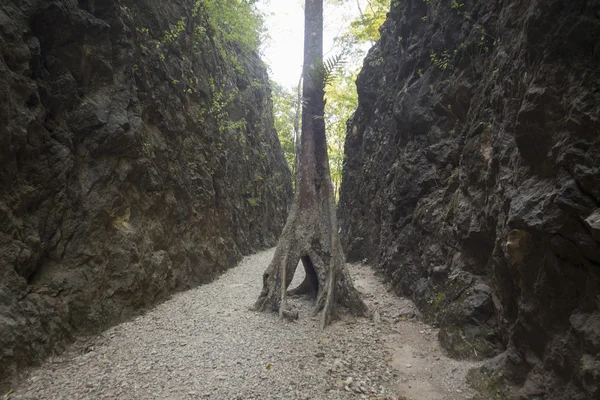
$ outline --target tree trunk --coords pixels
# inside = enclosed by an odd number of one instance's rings
[[[316,299],[313,315],[322,311],[322,327],[328,325],[340,304],[354,315],[367,316],[368,309],[355,288],[347,271],[339,239],[333,189],[331,182],[327,151],[324,115],[324,93],[323,38],[323,0],[305,0],[305,31],[303,75],[304,79],[301,139],[300,144],[299,166],[296,172],[296,185],[293,203],[273,259],[263,276],[263,289],[255,305],[255,309],[278,311],[281,317],[297,318],[297,313],[287,308],[287,294],[313,294]],[[291,293],[287,292],[300,259],[306,272],[305,281]]]
[[[298,84],[297,91],[297,98],[294,123],[294,163],[292,172],[292,176],[294,180],[295,180],[300,150],[300,110],[302,103],[302,86],[303,74],[301,73]],[[297,182],[293,181],[293,187],[295,188]]]

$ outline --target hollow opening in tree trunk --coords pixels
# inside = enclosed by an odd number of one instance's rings
[[[316,299],[318,294],[319,288],[319,283],[317,273],[313,264],[309,256],[302,256],[301,261],[304,268],[305,275],[303,280],[301,284],[296,287],[288,292],[291,295],[309,295],[312,299]]]

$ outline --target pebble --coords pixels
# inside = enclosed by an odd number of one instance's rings
[[[82,339],[61,356],[60,362],[47,361],[41,367],[33,369],[29,379],[24,379],[14,389],[11,400],[69,399],[88,400],[121,398],[130,400],[171,399],[313,399],[348,400],[360,398],[376,398],[380,400],[408,397],[399,392],[407,388],[399,383],[399,372],[390,365],[393,350],[387,344],[388,338],[404,325],[412,333],[401,342],[413,345],[418,336],[417,323],[409,321],[374,324],[369,320],[341,315],[341,319],[322,331],[319,325],[320,318],[312,318],[312,301],[304,298],[289,298],[289,304],[299,312],[299,319],[291,324],[281,321],[276,313],[261,313],[248,310],[262,289],[262,276],[273,255],[273,249],[245,258],[238,266],[229,270],[214,282],[178,294],[136,318],[112,328],[93,338]],[[359,265],[348,268],[371,305],[377,301],[381,321],[389,322],[398,309],[414,308],[411,302],[388,293],[368,267]],[[458,361],[444,359],[431,364],[444,367],[449,364],[464,366]],[[300,267],[291,286],[301,283],[303,271]],[[453,379],[453,385],[465,385],[462,379]]]

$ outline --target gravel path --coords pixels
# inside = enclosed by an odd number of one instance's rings
[[[8,398],[15,399],[69,399],[162,399],[370,399],[457,400],[475,398],[464,382],[466,371],[477,364],[450,360],[440,353],[436,330],[416,321],[414,304],[390,294],[368,266],[351,264],[350,270],[367,303],[377,310],[373,320],[344,318],[323,331],[319,327],[319,320],[310,318],[311,303],[309,299],[290,299],[301,313],[297,322],[282,321],[274,314],[249,311],[261,288],[262,274],[272,257],[273,249],[246,258],[214,282],[174,296],[141,316],[110,329],[98,336],[76,344],[59,358],[52,359],[29,374]]]

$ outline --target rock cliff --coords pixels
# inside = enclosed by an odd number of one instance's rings
[[[394,0],[379,42],[371,49],[357,82],[360,106],[348,126],[339,212],[345,248],[351,260],[370,259],[388,275],[398,293],[415,299],[427,319],[440,325],[440,341],[454,357],[494,358],[471,377],[488,398],[589,399],[600,397],[600,2],[580,0],[490,0],[486,1]]]
[[[273,125],[269,84],[266,70],[256,53],[231,43],[216,42],[206,10],[193,1],[119,0],[7,0],[0,5],[0,305],[0,379],[11,375],[19,367],[42,359],[70,339],[74,333],[91,333],[125,318],[173,292],[207,282],[251,251],[274,245],[284,223],[291,194],[291,180]]]

